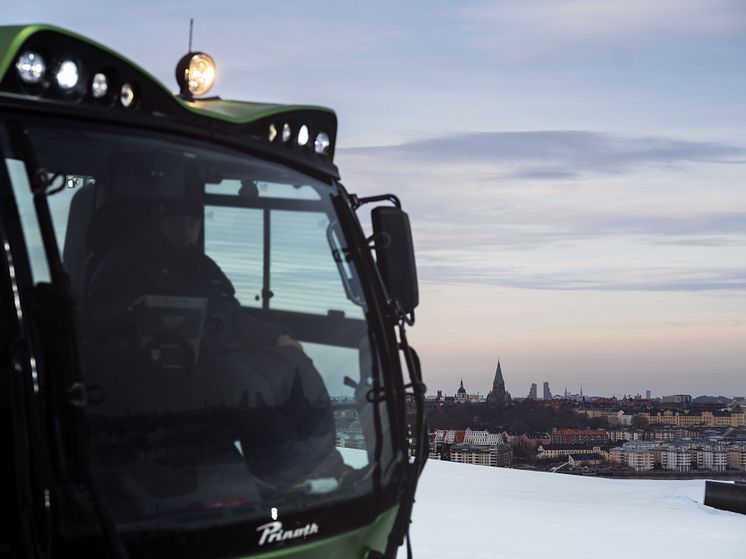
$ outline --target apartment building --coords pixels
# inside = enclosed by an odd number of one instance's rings
[[[663,469],[682,472],[689,472],[691,469],[692,459],[692,455],[689,449],[682,447],[668,447],[661,451],[661,464]]]
[[[451,446],[450,455],[450,460],[454,462],[495,467],[510,467],[512,464],[512,448],[508,445],[502,444],[490,446],[463,444],[455,444]]]

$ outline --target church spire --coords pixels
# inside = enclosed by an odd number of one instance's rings
[[[501,366],[499,358],[498,357],[498,362],[496,367],[495,376],[493,382],[493,386],[496,384],[503,384],[504,386],[504,381],[502,373]]]

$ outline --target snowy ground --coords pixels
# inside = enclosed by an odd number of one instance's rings
[[[421,478],[413,516],[412,535],[413,551],[416,559],[484,559],[488,558],[531,559],[558,558],[587,559],[647,559],[688,558],[746,559],[746,516],[714,509],[703,505],[704,481],[612,480],[429,461]],[[406,558],[406,550],[402,546],[397,557]]]

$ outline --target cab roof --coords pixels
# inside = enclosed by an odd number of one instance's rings
[[[336,114],[330,108],[307,105],[290,105],[224,100],[219,98],[185,99],[175,94],[141,67],[114,51],[92,40],[62,28],[44,24],[13,26],[0,26],[0,108],[9,107],[34,112],[62,113],[105,121],[114,121],[160,128],[178,128],[182,131],[190,130],[197,135],[206,135],[219,141],[238,145],[253,152],[314,174],[338,178],[338,170],[333,163],[337,126]],[[34,52],[43,59],[45,68],[39,82],[24,81],[16,67],[17,60],[26,52]],[[73,60],[79,68],[79,82],[67,91],[60,87],[52,74],[66,60]],[[95,74],[104,74],[109,85],[107,94],[102,97],[94,97],[90,83]],[[134,93],[134,101],[128,106],[124,106],[122,89],[126,83]],[[302,126],[308,139],[304,142],[299,136]]]

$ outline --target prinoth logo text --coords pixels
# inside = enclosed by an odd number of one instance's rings
[[[260,533],[259,542],[259,546],[267,544],[304,537],[318,533],[320,527],[315,523],[305,524],[307,525],[291,530],[283,530],[282,522],[278,521],[274,521],[260,526],[256,529]]]

